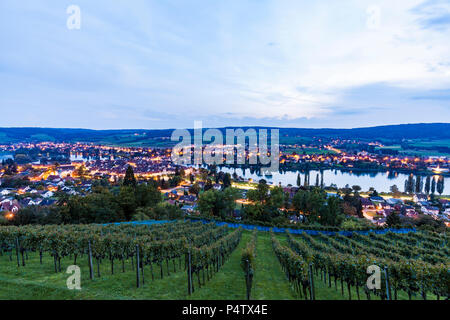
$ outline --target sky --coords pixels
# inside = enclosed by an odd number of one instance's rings
[[[450,0],[326,0],[314,1],[292,0],[146,0],[70,0],[0,0],[0,127],[38,127],[116,129],[192,128],[195,120],[203,121],[203,127],[242,126],[264,126],[330,128],[348,128],[403,123],[450,122]],[[73,4],[79,9],[79,15],[69,9]]]

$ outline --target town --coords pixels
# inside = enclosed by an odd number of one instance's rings
[[[0,152],[11,156],[3,158],[0,174],[0,211],[5,223],[13,221],[27,207],[49,207],[58,205],[61,197],[84,196],[93,193],[93,187],[100,185],[107,186],[121,185],[130,168],[138,183],[150,181],[156,184],[164,202],[180,209],[184,215],[195,216],[209,213],[199,203],[203,194],[210,189],[220,192],[230,185],[237,191],[228,213],[221,216],[234,220],[249,219],[248,206],[256,204],[254,199],[249,199],[248,191],[257,189],[260,183],[268,184],[268,189],[279,188],[285,200],[278,204],[276,210],[284,219],[279,220],[289,224],[301,224],[308,220],[309,213],[295,200],[300,190],[304,191],[316,187],[323,191],[326,198],[335,197],[341,200],[340,211],[344,216],[366,221],[376,226],[383,226],[394,223],[400,224],[401,219],[412,221],[426,217],[449,226],[450,200],[443,194],[444,182],[443,176],[449,172],[450,159],[443,157],[413,157],[383,154],[375,151],[369,152],[367,147],[381,144],[377,143],[364,144],[359,150],[345,150],[337,148],[349,142],[334,139],[332,144],[319,145],[317,140],[307,145],[282,145],[280,149],[280,170],[302,170],[303,183],[299,172],[296,184],[274,185],[263,178],[258,180],[220,172],[220,167],[213,166],[201,167],[188,165],[184,166],[175,165],[171,160],[171,147],[148,148],[142,147],[119,147],[81,143],[59,143],[49,142],[0,145]],[[323,180],[323,171],[332,168],[347,170],[368,169],[408,171],[411,175],[405,182],[405,189],[402,193],[396,185],[387,192],[378,192],[373,188],[364,191],[357,185],[338,187],[334,184],[324,185]],[[311,183],[309,172],[310,168],[320,168],[322,176]],[[412,173],[427,172],[427,177],[418,175],[414,178]],[[268,220],[258,217],[262,221]]]

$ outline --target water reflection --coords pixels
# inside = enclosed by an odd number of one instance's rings
[[[381,192],[389,192],[391,186],[395,184],[403,192],[405,181],[409,175],[404,173],[400,173],[391,171],[385,172],[378,172],[372,171],[368,172],[360,171],[342,171],[335,169],[330,170],[322,170],[324,185],[327,186],[334,184],[340,187],[359,185],[363,191],[367,191],[372,187]],[[290,184],[295,186],[297,182],[297,175],[300,174],[302,184],[307,174],[305,171],[288,171],[280,170],[270,175],[263,175],[257,170],[250,168],[243,169],[239,168],[233,168],[221,167],[217,170],[232,174],[234,173],[246,179],[252,178],[255,182],[264,179],[274,185],[280,184],[286,186]],[[317,170],[309,170],[310,184],[315,184],[317,174],[321,175],[321,171]],[[449,177],[444,177],[444,195],[449,186]]]

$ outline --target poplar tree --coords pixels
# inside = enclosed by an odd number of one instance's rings
[[[430,193],[431,181],[431,176],[428,175],[426,179],[425,186],[425,190],[424,190],[426,194],[429,194]]]

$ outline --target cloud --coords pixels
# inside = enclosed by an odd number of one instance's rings
[[[72,2],[22,1],[5,0],[0,3],[2,49],[0,53],[0,109],[9,108],[0,119],[0,126],[21,125],[108,128],[140,128],[189,127],[195,118],[223,125],[269,123],[306,125],[349,126],[409,121],[418,122],[423,120],[422,112],[410,113],[407,108],[434,110],[426,115],[428,121],[439,121],[448,114],[448,100],[437,92],[450,88],[450,50],[448,24],[448,1],[397,0],[355,1],[251,1],[143,1],[97,1],[77,0],[82,16],[81,29],[71,31],[66,28],[66,8]],[[379,9],[377,28],[368,28],[373,6]]]
[[[420,95],[411,97],[412,100],[442,100],[444,101],[449,100],[450,102],[450,89],[446,90],[441,90],[431,91],[423,95]]]
[[[421,17],[418,20],[422,27],[426,29],[433,29],[437,30],[444,31],[450,26],[450,3],[445,0],[428,0],[413,8],[411,11]]]

